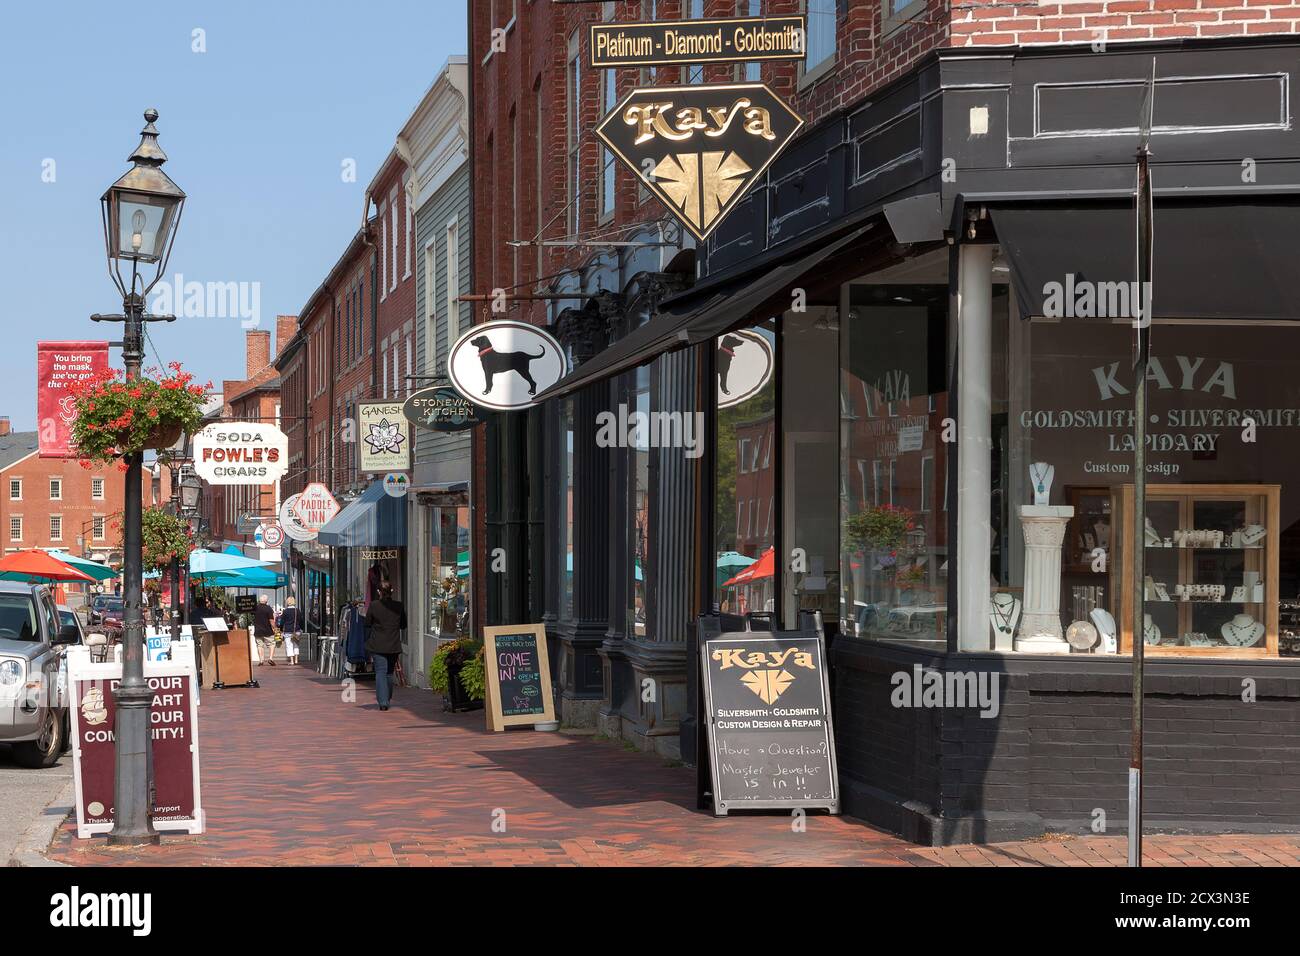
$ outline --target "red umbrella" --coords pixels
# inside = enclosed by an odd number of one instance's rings
[[[748,583],[752,581],[774,575],[774,547],[770,547],[762,554],[758,560],[741,571],[723,584],[723,587]]]
[[[94,578],[67,565],[43,550],[35,549],[28,549],[7,554],[0,558],[0,578],[11,579],[39,579],[51,581],[65,581],[94,582]]]

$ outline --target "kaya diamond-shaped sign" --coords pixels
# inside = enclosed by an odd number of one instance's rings
[[[702,242],[759,178],[804,122],[763,83],[642,88],[634,90],[595,128],[598,136],[680,220]]]

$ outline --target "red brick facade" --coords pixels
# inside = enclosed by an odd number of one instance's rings
[[[1110,0],[1106,2],[1065,2],[1040,4],[979,2],[975,0],[954,0],[952,6],[951,43],[955,46],[981,45],[1098,44],[1112,42],[1295,33],[1300,19],[1300,4],[1283,0]]]

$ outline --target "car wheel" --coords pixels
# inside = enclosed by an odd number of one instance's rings
[[[12,750],[15,760],[22,766],[34,769],[43,769],[53,766],[63,751],[63,721],[58,712],[52,708],[45,708],[37,738],[31,741],[18,742],[12,745]]]

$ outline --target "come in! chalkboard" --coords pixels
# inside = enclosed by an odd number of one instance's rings
[[[545,631],[542,624],[488,627],[484,629],[486,693],[485,709],[489,729],[500,731],[509,726],[541,723],[554,720],[554,709]]]
[[[733,810],[805,807],[839,812],[839,792],[823,643],[819,636],[754,631],[701,641],[701,651],[715,814],[724,815]]]

